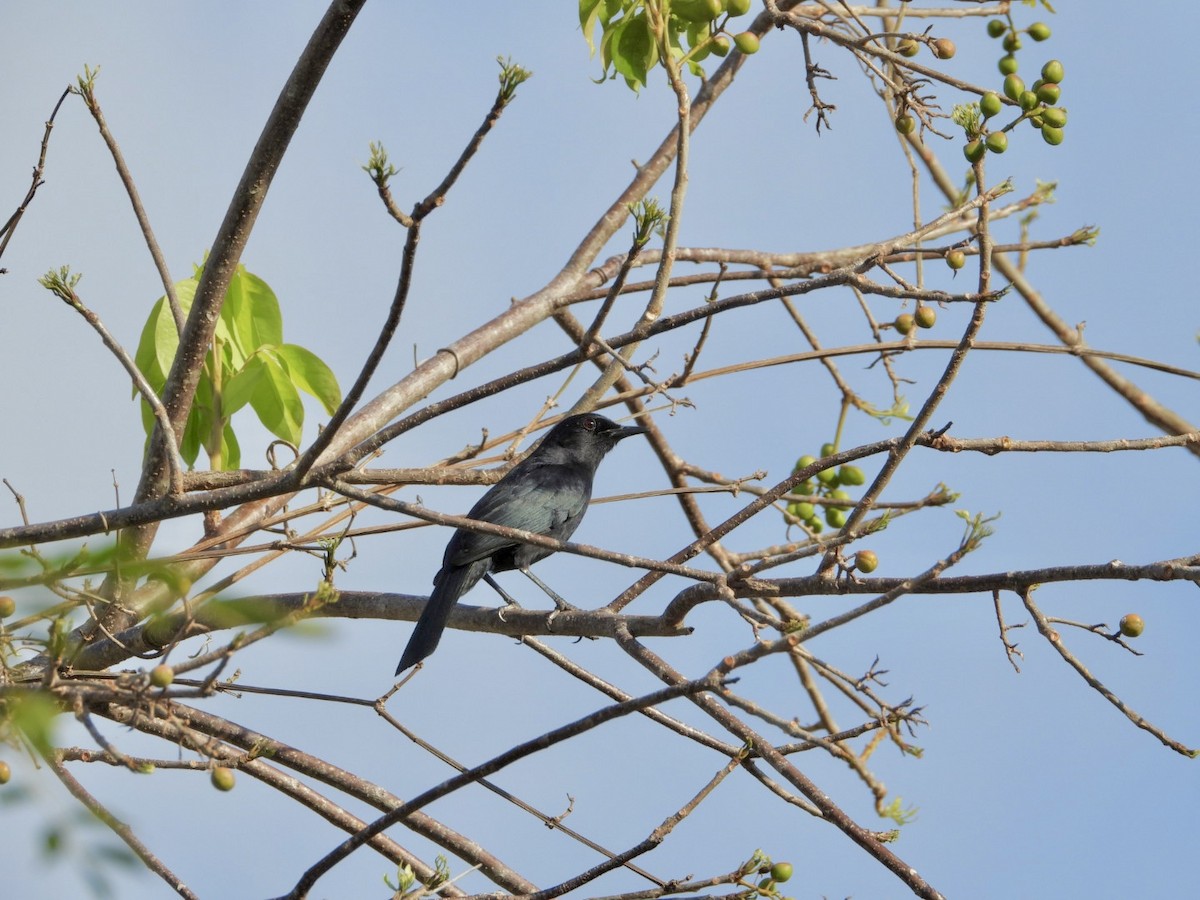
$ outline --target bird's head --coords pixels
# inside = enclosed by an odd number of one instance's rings
[[[563,454],[596,465],[604,455],[623,439],[647,431],[643,426],[622,426],[603,416],[593,413],[584,413],[566,418],[553,427],[543,440],[538,449],[539,453]]]

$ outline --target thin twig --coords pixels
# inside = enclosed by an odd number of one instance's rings
[[[1018,675],[1021,670],[1017,662],[1017,657],[1024,658],[1024,654],[1018,648],[1018,644],[1008,641],[1008,632],[1013,629],[1024,627],[1025,622],[1007,626],[1003,617],[1001,602],[1001,594],[1000,590],[993,590],[993,596],[994,608],[999,630],[999,636],[1006,653],[1006,657]]]
[[[399,325],[411,287],[412,274],[423,221],[433,211],[443,205],[446,196],[512,99],[503,84],[488,114],[441,183],[425,198],[416,205],[407,221],[407,233],[398,283],[388,315],[353,385],[318,436],[294,466],[294,477],[303,478],[330,445],[363,396]]]
[[[79,276],[69,277],[65,269],[58,273],[52,273],[41,280],[42,284],[58,296],[85,319],[98,334],[105,345],[129,375],[138,393],[151,409],[158,424],[155,434],[164,446],[163,456],[168,467],[170,495],[174,497],[183,495],[182,465],[178,446],[167,409],[132,358],[122,346],[112,335],[97,314],[84,304],[73,287]]]
[[[89,72],[85,69],[85,76],[80,78],[77,90],[95,121],[102,137],[111,154],[120,179],[124,186],[153,262],[160,277],[172,316],[176,326],[176,334],[183,334],[185,318],[168,266],[157,241],[133,178],[117,142],[108,125],[95,95],[94,86],[95,71]]]
[[[396,807],[344,842],[306,870],[287,896],[296,900],[305,897],[319,878],[368,840],[422,807],[478,779],[492,774],[523,758],[567,740],[614,719],[667,701],[674,698],[714,690],[719,684],[708,678],[698,681],[681,683],[632,700],[606,707],[590,715],[555,729],[535,739],[521,743],[477,766],[458,775]]]
[[[67,87],[59,98],[46,122],[37,162],[34,167],[30,186],[23,200],[0,229],[0,257],[2,257],[21,219],[36,195],[38,189],[44,182],[45,166],[50,137],[60,108],[71,92],[71,88]],[[4,274],[5,270],[0,268],[0,274]]]
[[[187,887],[185,883],[147,848],[127,824],[118,819],[68,772],[54,752],[50,751],[42,753],[42,758],[71,794],[101,822],[114,832],[138,857],[149,870],[160,877],[176,894],[189,900],[197,900],[197,896]]]
[[[1066,647],[1057,631],[1053,629],[1045,616],[1032,599],[1033,587],[1018,592],[1022,601],[1037,625],[1039,631],[1060,655],[1084,680],[1093,689],[1108,701],[1138,727],[1150,733],[1165,746],[1183,755],[1193,758],[1200,756],[1200,749],[1190,748],[1169,736],[1130,707],[1091,673]]]

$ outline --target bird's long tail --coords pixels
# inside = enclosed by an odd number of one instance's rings
[[[437,647],[448,620],[451,611],[460,597],[478,582],[486,572],[489,564],[486,559],[463,566],[446,566],[439,573],[429,599],[410,637],[396,671],[397,675],[431,655]]]

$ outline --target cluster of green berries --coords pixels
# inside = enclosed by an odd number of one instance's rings
[[[698,48],[691,60],[699,62],[710,54],[722,57],[727,55],[733,45],[742,53],[748,56],[758,51],[760,44],[758,36],[749,31],[736,34],[731,38],[723,33],[711,34],[713,21],[726,14],[731,18],[744,15],[750,11],[753,0],[675,0],[671,7],[672,15],[686,25],[689,47]]]
[[[1020,109],[1021,115],[1002,129],[987,131],[980,122],[968,129],[968,142],[964,147],[964,156],[973,163],[981,159],[986,152],[1003,153],[1008,147],[1008,132],[1021,120],[1027,120],[1040,131],[1046,143],[1056,146],[1062,144],[1068,111],[1058,106],[1061,95],[1060,84],[1064,77],[1063,64],[1057,60],[1051,60],[1042,67],[1039,78],[1029,87],[1017,73],[1019,64],[1016,53],[1022,46],[1022,33],[1039,43],[1051,35],[1050,27],[1040,21],[1021,32],[1002,19],[992,19],[987,26],[988,34],[994,38],[1002,38],[1005,54],[999,61],[998,68],[1004,79],[1002,86],[1003,95]],[[979,110],[984,121],[998,115],[1005,106],[999,92],[987,92],[979,101]]]
[[[914,327],[926,329],[932,328],[936,322],[936,311],[932,306],[922,305],[917,308],[914,313],[900,313],[893,322],[893,327],[902,335],[908,335]],[[954,269],[958,269],[965,265],[966,258],[962,251],[952,251],[947,257],[947,263]],[[956,265],[958,261],[957,257],[961,257],[961,263]],[[956,256],[956,260],[951,260],[950,256]]]
[[[815,477],[802,482],[793,489],[794,494],[818,497],[849,503],[853,500],[843,486],[862,486],[867,478],[861,469],[852,465],[843,465],[835,469],[829,468],[818,472]],[[823,517],[816,504],[810,501],[792,501],[787,506],[787,512],[815,533],[821,532],[826,524],[835,529],[843,527],[847,518],[850,507],[824,506]],[[798,459],[792,471],[798,471],[812,465],[818,458],[807,454]],[[837,452],[832,442],[821,447],[821,458],[830,456]]]

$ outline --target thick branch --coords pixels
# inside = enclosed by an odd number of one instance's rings
[[[366,0],[333,0],[285,84],[252,153],[214,241],[197,289],[180,344],[162,395],[177,436],[182,433],[227,290],[282,158],[328,65]],[[162,460],[153,454],[148,459],[138,491],[138,499],[146,499],[162,494]]]

